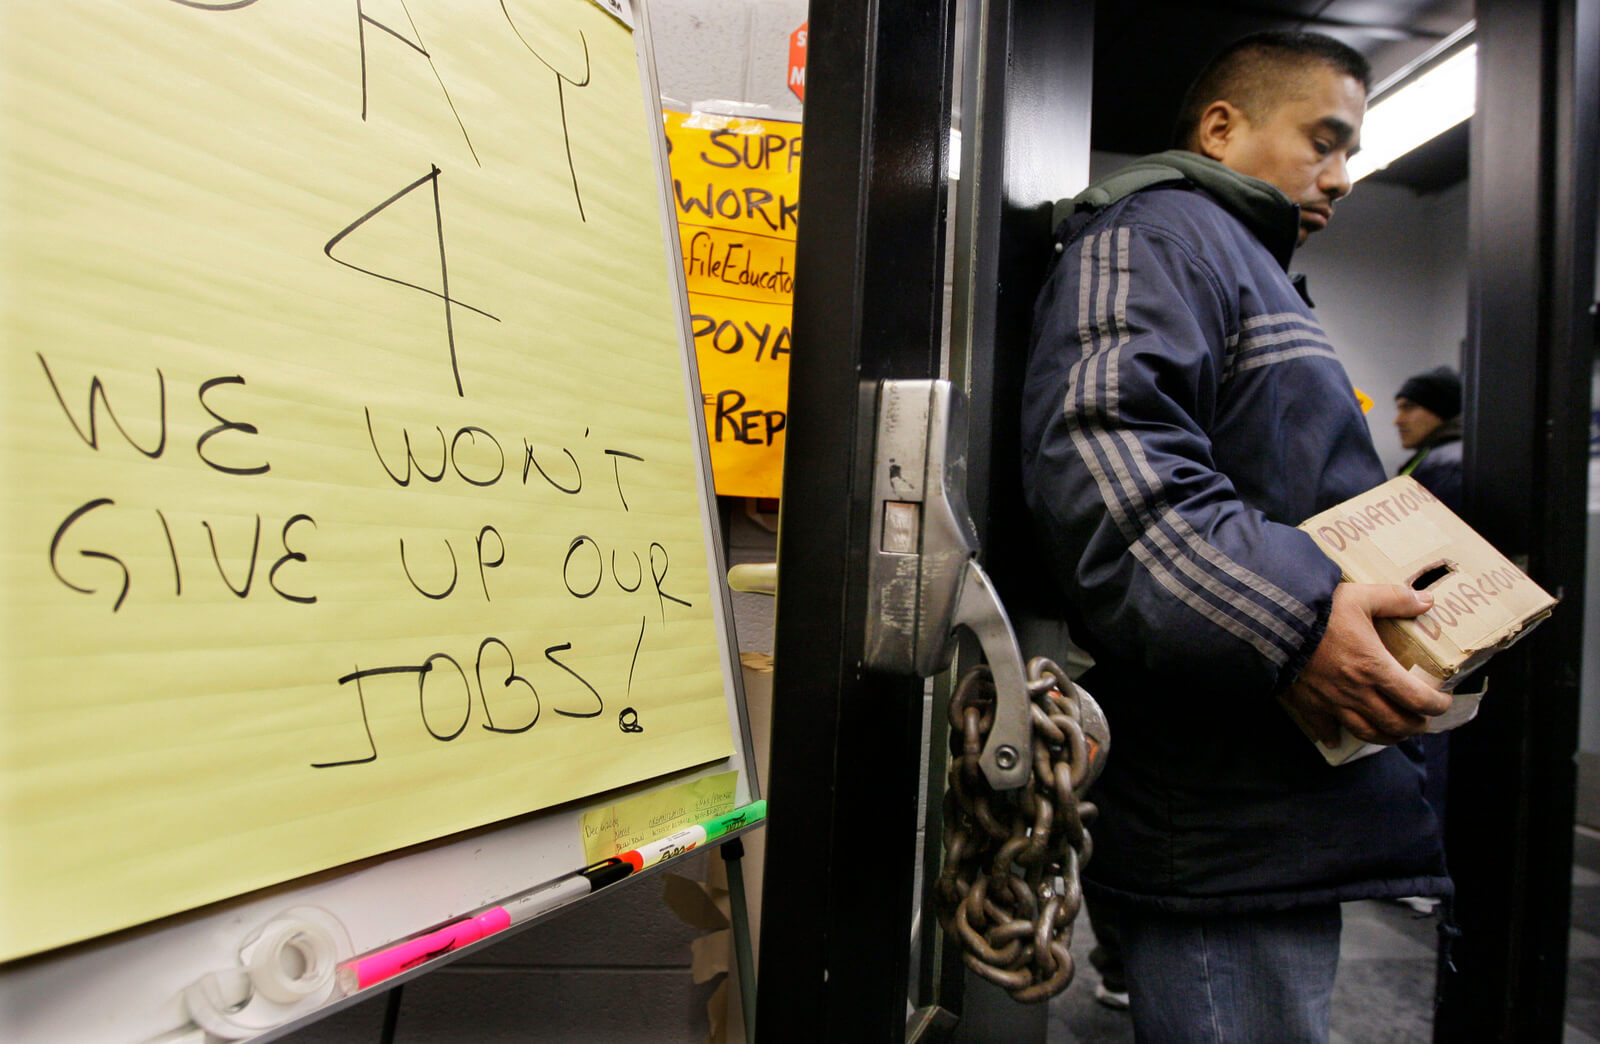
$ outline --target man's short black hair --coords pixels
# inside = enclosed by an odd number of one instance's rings
[[[1287,31],[1263,31],[1239,38],[1212,58],[1190,86],[1183,101],[1174,135],[1175,148],[1192,148],[1202,114],[1211,103],[1223,99],[1238,107],[1251,122],[1260,120],[1295,87],[1295,73],[1310,63],[1322,63],[1359,81],[1365,89],[1370,89],[1370,67],[1364,56],[1332,37],[1315,33]]]

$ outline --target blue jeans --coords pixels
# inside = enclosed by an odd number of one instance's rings
[[[1241,914],[1185,915],[1122,907],[1115,910],[1124,953],[1136,1040],[1141,1044],[1326,1044],[1342,926],[1341,908],[1335,903],[1282,912]]]

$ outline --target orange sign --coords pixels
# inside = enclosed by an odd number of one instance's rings
[[[799,123],[668,112],[665,116],[676,212],[717,494],[768,498],[780,496],[786,407],[801,145]]]
[[[788,88],[804,102],[806,56],[808,29],[808,21],[791,33],[789,43],[789,58],[787,80]]]

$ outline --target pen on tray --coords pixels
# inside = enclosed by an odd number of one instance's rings
[[[627,877],[632,871],[632,867],[621,859],[609,858],[583,868],[575,873],[503,903],[510,917],[510,925],[520,924],[584,895]]]
[[[346,995],[369,987],[447,953],[452,952],[513,925],[524,922],[654,864],[765,818],[766,803],[763,799],[676,832],[651,843],[593,864],[475,915],[451,923],[420,936],[348,961],[338,969],[338,983]]]
[[[339,985],[348,994],[369,987],[444,954],[463,947],[509,926],[510,916],[503,907],[497,906],[476,915],[448,924],[423,935],[369,954],[341,965],[337,974]]]
[[[613,858],[600,861],[472,916],[451,923],[423,935],[368,954],[342,964],[337,973],[339,985],[346,995],[369,987],[442,955],[461,948],[513,925],[525,922],[606,885],[627,877],[634,869],[626,861]]]
[[[628,863],[635,873],[662,860],[681,854],[709,841],[715,840],[730,832],[759,821],[765,817],[766,801],[760,800],[725,814],[686,828],[653,842],[620,854],[618,858]]]

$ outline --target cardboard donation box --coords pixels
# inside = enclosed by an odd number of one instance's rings
[[[1341,569],[1345,582],[1407,585],[1434,595],[1434,607],[1416,619],[1382,619],[1375,621],[1378,634],[1400,664],[1445,691],[1451,691],[1462,678],[1526,634],[1553,611],[1555,600],[1411,477],[1399,477],[1309,519],[1300,526]],[[1330,764],[1339,764],[1382,750],[1341,730],[1340,743],[1332,748],[1318,741],[1316,746]],[[1452,709],[1430,721],[1429,731],[1446,731],[1473,718],[1481,694],[1456,694]]]

